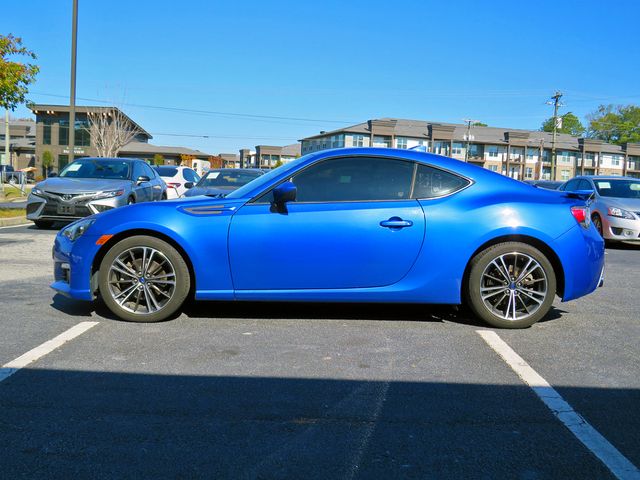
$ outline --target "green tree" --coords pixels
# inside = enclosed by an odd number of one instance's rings
[[[621,145],[627,143],[635,143],[640,142],[640,107],[633,105],[600,105],[597,110],[586,116],[589,122],[588,131],[589,138],[596,138],[607,142]]]
[[[53,164],[53,157],[52,153],[48,150],[45,150],[42,155],[42,165],[45,172],[45,176],[48,176],[48,172],[51,167]]]
[[[488,125],[485,123],[478,121],[477,122],[473,122],[471,126],[483,127],[487,127]]]
[[[14,110],[20,104],[25,102],[25,97],[28,92],[28,86],[34,81],[39,69],[36,65],[29,63],[25,63],[15,60],[10,60],[14,57],[21,56],[36,60],[36,55],[31,51],[22,46],[22,39],[10,34],[6,36],[0,35],[0,107],[4,109]]]
[[[157,153],[153,155],[153,164],[157,166],[164,165],[165,161],[164,155]]]
[[[569,112],[564,115],[560,116],[561,120],[561,126],[557,130],[558,133],[568,134],[574,136],[580,136],[585,133],[585,128],[580,121],[577,116],[570,112]],[[554,117],[551,117],[542,124],[542,131],[549,132],[553,132],[554,122]]]

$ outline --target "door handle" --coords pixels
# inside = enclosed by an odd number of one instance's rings
[[[409,220],[404,220],[399,217],[391,217],[390,219],[386,220],[380,222],[380,226],[393,229],[399,229],[412,226],[413,222]]]

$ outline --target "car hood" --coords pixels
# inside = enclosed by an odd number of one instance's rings
[[[599,201],[608,206],[612,206],[635,212],[640,212],[640,199],[632,199],[613,197],[600,197]]]
[[[220,195],[224,196],[236,189],[235,187],[194,187],[187,191],[184,195],[186,197],[190,197],[202,195]]]
[[[42,190],[59,193],[71,193],[90,192],[116,190],[130,185],[132,181],[119,179],[90,179],[53,177],[35,185]]]

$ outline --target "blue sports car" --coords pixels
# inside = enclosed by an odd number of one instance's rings
[[[591,222],[587,195],[582,192],[558,192],[539,189],[465,162],[422,152],[381,148],[345,148],[306,155],[258,178],[222,198],[199,197],[133,205],[85,218],[62,229],[54,241],[54,289],[75,299],[90,301],[99,295],[111,311],[121,319],[142,322],[162,321],[175,314],[189,295],[204,300],[420,303],[431,304],[467,304],[475,315],[494,327],[524,328],[546,316],[557,293],[565,302],[591,293],[603,282],[604,244]]]

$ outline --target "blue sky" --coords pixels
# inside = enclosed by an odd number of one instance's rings
[[[477,119],[494,126],[536,129],[552,112],[545,102],[557,88],[565,94],[563,112],[572,111],[581,118],[602,103],[640,103],[640,53],[637,36],[640,4],[637,0],[597,1],[474,1],[470,0],[322,1],[250,1],[79,0],[77,104],[97,104],[93,99],[122,104],[125,112],[154,135],[153,144],[190,146],[210,153],[231,152],[258,144],[284,145],[309,135],[377,117],[395,117],[460,123],[465,118]],[[24,0],[5,4],[0,19],[0,33],[21,36],[27,46],[37,53],[41,72],[29,98],[37,103],[68,103],[72,0]],[[173,107],[201,112],[187,112],[150,107]],[[26,115],[30,112],[21,107],[15,114]],[[180,135],[209,135],[205,139]]]

